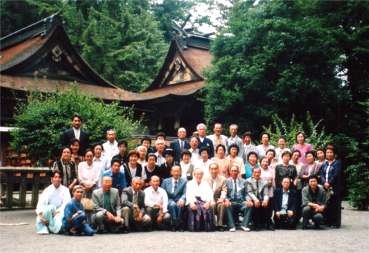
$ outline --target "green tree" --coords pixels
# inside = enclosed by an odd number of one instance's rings
[[[310,15],[306,8],[310,3],[306,1],[263,1],[255,6],[252,1],[240,2],[234,5],[227,28],[215,39],[212,49],[214,57],[213,66],[208,73],[208,84],[206,88],[205,107],[206,116],[209,122],[221,119],[226,121],[237,120],[244,128],[259,129],[263,125],[268,125],[272,115],[277,114],[284,119],[288,119],[295,113],[297,121],[303,121],[307,110],[311,112],[313,118],[317,120],[323,118],[327,124],[335,125],[337,109],[347,93],[342,87],[342,80],[336,76],[340,52],[335,47],[335,40],[331,38],[330,30],[322,28],[322,21],[318,18]]]
[[[70,117],[75,113],[80,114],[84,121],[82,126],[90,133],[90,143],[96,143],[105,139],[105,133],[107,129],[114,128],[117,132],[118,138],[128,139],[134,134],[141,133],[145,130],[140,121],[133,120],[133,111],[128,108],[121,108],[117,103],[105,104],[104,102],[82,94],[79,92],[77,86],[70,90],[53,94],[43,95],[39,93],[33,93],[29,95],[27,103],[20,105],[15,116],[15,126],[17,130],[11,132],[12,139],[11,144],[14,149],[18,151],[25,149],[33,159],[38,160],[42,163],[48,159],[57,157],[60,147],[60,136],[63,131],[70,127]]]

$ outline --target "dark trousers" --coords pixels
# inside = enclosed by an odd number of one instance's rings
[[[275,214],[274,217],[275,228],[280,229],[295,229],[296,227],[296,216],[294,215],[290,217],[286,214],[284,214],[277,217]]]
[[[341,201],[340,196],[334,195],[332,195],[327,204],[326,210],[324,214],[325,221],[327,226],[335,226],[340,227],[341,225]]]
[[[244,217],[242,225],[243,226],[247,227],[248,224],[245,224],[246,220],[246,206],[241,202],[232,202],[230,207],[226,208],[225,210],[227,218],[228,227],[231,228],[235,228],[237,224],[238,226],[239,220],[239,215],[241,212]]]
[[[151,220],[151,227],[154,228],[163,229],[167,229],[170,223],[170,215],[169,213],[165,213],[163,218],[163,222],[160,224],[157,223],[157,218],[159,215],[160,209],[158,208],[150,207],[146,207],[146,213],[150,216]]]
[[[323,223],[323,215],[322,213],[318,213],[313,210],[310,206],[305,206],[303,209],[302,213],[303,219],[303,227],[305,227],[307,226],[310,219],[314,222],[315,226],[318,227]]]
[[[174,200],[170,199],[168,202],[168,210],[171,216],[171,225],[175,227],[178,227],[182,225],[183,215],[184,207],[182,207],[178,206],[176,202]]]
[[[258,229],[265,227],[268,223],[270,219],[269,214],[269,207],[267,207],[265,208],[260,205],[259,209],[254,206],[252,209],[252,221],[255,228]]]

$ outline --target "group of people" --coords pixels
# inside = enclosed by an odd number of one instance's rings
[[[285,137],[280,137],[275,148],[271,143],[269,133],[262,133],[259,146],[253,145],[251,132],[245,132],[241,138],[238,134],[238,125],[232,124],[229,128],[229,137],[222,134],[223,130],[221,123],[214,124],[213,134],[207,136],[207,126],[202,123],[197,125],[196,130],[188,140],[186,128],[179,128],[177,134],[178,138],[169,143],[164,133],[158,133],[153,146],[149,137],[142,138],[140,145],[129,152],[126,140],[116,140],[116,132],[112,129],[106,132],[106,142],[93,145],[89,150],[88,135],[81,127],[82,121],[80,115],[72,115],[72,128],[63,133],[61,139],[63,146],[60,157],[52,167],[51,185],[44,190],[39,199],[36,210],[37,215],[36,226],[37,233],[57,233],[93,235],[94,233],[144,231],[155,229],[178,231],[228,231],[233,232],[237,229],[247,232],[253,230],[295,229],[302,217],[302,229],[322,228],[323,224],[328,227],[340,228],[341,222],[341,162],[337,160],[334,147],[330,145],[324,148],[316,148],[305,142],[305,133],[299,132],[296,136],[296,143],[289,149]]]

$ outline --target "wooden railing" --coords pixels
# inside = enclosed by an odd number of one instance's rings
[[[37,204],[40,189],[42,189],[46,186],[50,184],[50,178],[49,174],[50,168],[44,167],[0,167],[1,199],[1,209],[26,208],[35,208]]]

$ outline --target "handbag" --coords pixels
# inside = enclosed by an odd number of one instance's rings
[[[81,202],[83,206],[85,211],[93,211],[94,207],[94,204],[92,200],[88,198],[82,198]]]

